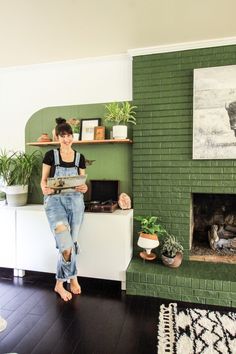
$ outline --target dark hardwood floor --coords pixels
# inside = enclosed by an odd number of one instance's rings
[[[70,302],[64,303],[53,290],[55,280],[54,275],[34,272],[27,272],[24,278],[13,277],[12,270],[0,269],[0,315],[6,319],[8,323],[7,327],[0,335],[0,354],[14,352],[21,354],[70,354],[74,353],[85,354],[124,354],[141,353],[156,354],[158,309],[160,304],[160,299],[126,295],[121,291],[119,282],[83,278],[79,279],[82,289],[82,295],[73,297]]]
[[[0,354],[13,352],[20,354],[111,354],[157,354],[157,328],[159,308],[162,303],[169,303],[170,301],[149,297],[129,296],[120,290],[120,283],[116,282],[84,278],[79,279],[82,289],[81,296],[76,296],[68,303],[63,302],[53,290],[55,280],[54,275],[50,274],[31,272],[27,272],[24,278],[13,277],[12,270],[0,269],[0,315],[6,319],[8,323],[7,327],[0,335]],[[181,303],[181,306],[191,306],[186,303]],[[204,305],[197,305],[198,308]]]

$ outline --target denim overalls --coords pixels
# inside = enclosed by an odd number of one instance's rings
[[[56,246],[59,250],[59,257],[57,267],[56,278],[61,281],[65,281],[69,279],[77,277],[76,256],[78,253],[78,247],[77,240],[84,213],[84,202],[83,193],[77,192],[73,189],[64,189],[60,194],[56,194],[44,196],[44,206],[51,230],[55,238]],[[66,168],[60,166],[59,153],[57,149],[54,149],[55,172],[54,177],[78,175],[78,170],[80,158],[80,154],[76,151],[75,167]],[[68,249],[72,249],[70,261],[65,261],[62,252]],[[58,233],[55,232],[56,227],[60,225],[65,225],[68,229],[62,232]]]

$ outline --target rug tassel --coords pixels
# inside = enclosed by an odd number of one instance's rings
[[[174,353],[173,346],[174,340],[173,335],[174,337],[173,324],[173,318],[172,314],[175,307],[176,309],[176,304],[172,303],[171,302],[167,308],[164,304],[160,306],[159,321],[158,342],[158,353],[156,354],[172,354]],[[161,318],[163,318],[163,321],[161,321]]]
[[[212,311],[207,309],[189,308],[177,308],[177,303],[170,303],[168,306],[162,305],[160,307],[158,335],[158,345],[157,354],[188,354],[199,353],[203,354],[218,353],[232,353],[236,354],[236,313]]]

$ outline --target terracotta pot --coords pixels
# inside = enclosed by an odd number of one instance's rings
[[[47,133],[43,133],[37,140],[39,142],[47,142],[51,141],[51,140],[48,134]]]
[[[137,241],[138,246],[146,250],[141,252],[140,253],[140,257],[146,260],[152,260],[156,258],[156,254],[150,251],[154,248],[158,247],[159,243],[158,237],[157,234],[148,234],[140,232],[138,242]]]
[[[183,257],[183,254],[179,252],[178,251],[175,257],[168,257],[162,254],[162,256],[161,256],[163,264],[169,267],[173,268],[177,268],[181,265]]]

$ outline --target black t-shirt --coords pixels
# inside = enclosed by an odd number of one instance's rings
[[[55,151],[51,150],[47,152],[46,153],[43,159],[43,163],[48,165],[52,167],[50,171],[50,176],[48,177],[54,177],[55,169],[54,152]],[[74,157],[74,161],[72,162],[66,162],[61,159],[60,151],[61,150],[57,149],[59,153],[59,163],[61,167],[74,167],[75,165],[76,152],[75,151]],[[79,169],[84,169],[86,168],[85,159],[84,155],[80,154],[80,159],[79,164],[78,175],[79,173]]]

